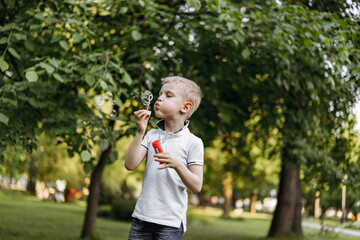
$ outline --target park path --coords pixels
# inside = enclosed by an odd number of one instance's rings
[[[356,230],[346,229],[342,228],[334,227],[325,226],[325,229],[331,231],[338,233],[340,233],[355,236],[359,236],[360,238],[360,231]],[[306,222],[302,222],[302,226],[309,227],[317,229],[321,229],[322,227],[322,225],[318,223]]]

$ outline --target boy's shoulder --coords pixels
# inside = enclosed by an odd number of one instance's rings
[[[203,143],[202,139],[189,131],[190,134],[189,135],[190,141],[188,142],[193,142],[198,143],[203,145]]]

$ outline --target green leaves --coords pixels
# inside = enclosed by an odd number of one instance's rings
[[[5,61],[3,57],[0,57],[0,68],[2,72],[4,72],[9,69],[9,66],[7,62]]]
[[[122,81],[126,83],[127,85],[131,85],[132,81],[131,77],[130,76],[127,72],[125,72],[122,77]]]
[[[59,45],[66,51],[68,51],[70,49],[69,45],[67,41],[62,40],[62,41],[59,42]]]
[[[241,53],[242,57],[245,59],[250,58],[248,57],[252,54],[251,53],[250,51],[247,47],[243,49]]]
[[[305,39],[304,42],[304,47],[305,45],[308,49],[309,48],[313,45],[311,40],[307,39]]]
[[[36,82],[38,80],[38,76],[36,72],[34,71],[27,71],[25,75],[26,79],[30,82]]]
[[[131,33],[133,39],[136,41],[140,40],[142,36],[140,32],[137,30],[133,30]]]
[[[75,44],[80,42],[87,37],[86,36],[85,34],[81,34],[77,32],[75,32],[72,37],[73,37],[74,42]]]
[[[107,149],[109,145],[109,141],[106,139],[100,139],[99,143],[99,147],[101,151],[105,151]]]
[[[95,79],[95,78],[90,75],[86,75],[85,78],[86,83],[91,87],[94,85],[96,80]]]
[[[21,59],[20,55],[18,54],[14,48],[10,47],[8,50],[10,54],[19,60]]]
[[[0,122],[1,122],[7,125],[9,120],[9,117],[4,114],[0,112]]]
[[[340,50],[338,55],[341,62],[341,63],[345,64],[346,63],[350,63],[349,56],[349,52],[347,48],[345,47],[343,47],[338,50]]]
[[[91,153],[87,150],[83,150],[80,155],[81,159],[83,162],[87,162],[90,161],[91,157]]]
[[[201,6],[201,4],[200,0],[186,0],[186,4],[191,7],[194,7],[196,11],[200,10]]]
[[[61,62],[58,60],[54,58],[49,58],[48,60],[50,64],[56,68],[58,68],[59,67]]]
[[[46,63],[42,62],[41,61],[40,66],[46,70],[49,75],[51,75],[54,71],[55,70],[54,67],[53,67],[50,65]]]
[[[60,74],[56,73],[53,75],[55,79],[62,83],[66,82],[65,81],[61,76]]]

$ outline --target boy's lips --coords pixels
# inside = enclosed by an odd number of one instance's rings
[[[156,102],[155,105],[155,109],[158,109],[160,106],[160,104]]]

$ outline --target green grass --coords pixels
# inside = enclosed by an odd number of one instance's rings
[[[53,202],[43,202],[32,196],[20,191],[7,190],[0,188],[0,239],[13,240],[11,239],[22,240],[49,240],[47,239],[58,240],[79,239],[84,217],[85,209],[84,204],[75,203],[75,204],[64,203],[60,204]],[[265,238],[271,223],[271,215],[260,214],[253,215],[246,213],[239,216],[234,216],[226,218],[221,217],[221,210],[212,208],[190,208],[188,216],[188,230],[184,238],[186,240],[229,240],[233,239],[252,240],[260,240]],[[96,218],[95,239],[100,240],[118,240],[127,239],[130,228],[130,223],[117,221],[101,218]],[[334,234],[324,235],[319,235],[319,230],[303,228],[305,236],[304,240],[319,240],[323,239],[350,240],[354,240],[359,238],[343,235]],[[281,240],[292,239],[297,238],[288,237]]]
[[[29,240],[33,239],[40,240],[57,239],[55,240],[79,239],[82,227],[85,211],[85,207],[76,204],[48,202],[39,201],[37,198],[16,191],[8,191],[0,190],[0,239],[4,239],[9,240],[13,239],[20,240]],[[130,223],[99,218],[96,220],[95,239],[127,239],[130,228]],[[10,193],[15,192],[15,195]]]
[[[189,219],[188,232],[184,239],[189,240],[213,240],[217,239],[226,240],[238,239],[247,240],[262,240],[267,239],[266,236],[270,227],[272,215],[266,214],[251,214],[245,212],[239,216],[233,216],[225,218],[221,217],[222,213],[221,209],[205,208],[204,209],[198,208],[191,209],[191,207],[188,212],[188,221]],[[304,227],[303,228],[304,238],[298,238],[294,236],[289,236],[276,239],[286,240],[291,239],[314,240],[322,240],[326,239],[341,240],[354,240],[360,238],[347,235],[325,232],[321,233],[320,230]]]

